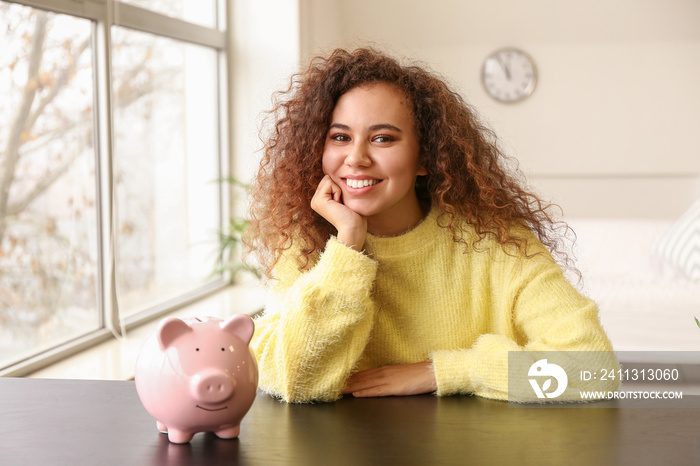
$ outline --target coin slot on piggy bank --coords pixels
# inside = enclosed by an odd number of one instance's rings
[[[249,346],[254,330],[254,322],[248,315],[238,314],[226,320],[209,317],[180,319],[172,317],[162,320],[156,331],[146,342],[138,357],[135,375],[135,382],[138,395],[145,409],[155,418],[158,430],[168,435],[168,439],[174,443],[188,443],[197,432],[212,432],[222,439],[236,438],[240,431],[240,423],[254,401],[258,384],[258,370],[255,358]]]

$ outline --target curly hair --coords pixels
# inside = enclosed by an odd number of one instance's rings
[[[299,269],[306,268],[312,255],[322,252],[328,239],[337,232],[331,224],[311,209],[310,202],[323,175],[321,159],[335,104],[343,94],[360,85],[382,82],[392,84],[404,94],[412,106],[420,148],[420,161],[428,175],[419,177],[416,186],[418,198],[442,209],[439,224],[450,231],[454,240],[476,248],[486,236],[491,235],[503,246],[512,245],[527,253],[527,240],[513,233],[513,225],[520,225],[530,229],[547,248],[570,269],[577,273],[563,245],[564,234],[558,233],[561,228],[571,231],[565,223],[554,221],[550,211],[553,205],[547,205],[527,189],[516,162],[504,154],[498,146],[494,132],[480,121],[475,111],[437,75],[418,65],[403,65],[397,60],[371,48],[362,48],[352,51],[337,49],[328,57],[314,57],[305,71],[293,76],[288,90],[275,94],[275,105],[267,117],[275,123],[263,140],[265,144],[258,174],[253,183],[250,227],[245,240],[249,253],[253,253],[268,278],[282,253],[293,246],[299,251]]]

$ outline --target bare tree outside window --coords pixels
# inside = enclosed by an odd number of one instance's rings
[[[0,3],[0,35],[4,50],[0,60],[0,360],[98,326],[100,317],[96,310],[97,256],[93,128],[93,100],[91,45],[91,25],[89,21],[48,13],[22,6]]]
[[[113,30],[113,78],[120,86],[114,96],[114,167],[117,203],[117,287],[122,316],[132,315],[142,309],[201,285],[211,273],[219,222],[219,165],[217,88],[211,84],[217,82],[217,55],[213,50],[115,26]]]
[[[0,1],[0,153],[0,366],[102,327],[101,310],[99,306],[99,214],[95,144],[96,126],[93,32],[93,21]],[[116,206],[118,294],[126,316],[195,287],[209,279],[220,218],[220,201],[216,181],[219,177],[217,51],[112,26],[112,101],[115,145],[113,159]],[[169,8],[182,9],[175,0],[156,2]]]

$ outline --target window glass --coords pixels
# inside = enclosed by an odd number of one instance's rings
[[[127,3],[162,14],[172,17],[204,26],[214,28],[217,26],[216,7],[217,0],[122,0],[122,3]]]
[[[11,361],[64,342],[100,327],[101,321],[98,299],[98,254],[93,100],[94,92],[91,42],[92,26],[90,21],[4,2],[0,2],[0,145],[0,367]]]
[[[122,318],[199,287],[211,279],[220,226],[219,139],[217,76],[217,54],[215,50],[114,26],[112,33],[113,54],[114,148],[114,166],[117,223],[117,291]]]

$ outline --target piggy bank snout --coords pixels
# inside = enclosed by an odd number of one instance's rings
[[[235,381],[231,377],[221,370],[205,370],[193,376],[190,383],[190,390],[193,397],[197,400],[206,403],[214,404],[223,402],[229,399],[233,394],[235,386]]]

